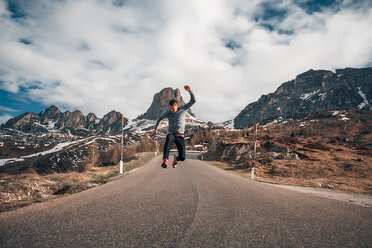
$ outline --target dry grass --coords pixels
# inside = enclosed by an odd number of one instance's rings
[[[18,175],[0,174],[0,211],[5,211],[28,205],[36,202],[40,202],[53,199],[62,195],[73,194],[111,181],[121,176],[119,173],[119,165],[115,165],[111,166],[92,167],[84,172],[55,173],[44,175],[40,175],[30,170],[24,172]],[[153,152],[136,153],[136,159],[133,160],[124,164],[124,174],[134,169],[143,165],[152,158],[155,156]]]
[[[363,193],[372,195],[372,175],[366,168],[365,172],[367,175],[362,177],[351,174],[350,176],[342,172],[336,173],[326,167],[325,170],[330,172],[328,174],[322,170],[323,175],[319,175],[319,169],[316,163],[307,161],[279,160],[274,160],[272,166],[276,168],[281,172],[276,175],[271,175],[268,171],[268,167],[257,165],[255,171],[255,179],[259,181],[265,181],[265,182],[282,184],[309,187],[315,187],[316,184],[325,185],[332,185],[335,189],[348,192]],[[237,168],[225,162],[215,161],[203,161],[219,168],[239,175],[250,179],[251,172],[251,168]],[[283,176],[284,171],[288,170],[290,174]],[[312,173],[308,171],[314,171]]]
[[[287,184],[301,186],[329,186],[339,190],[359,193],[372,194],[372,112],[341,111],[339,116],[332,111],[326,111],[320,113],[316,113],[302,122],[292,121],[285,123],[276,123],[259,127],[257,148],[256,173],[256,178],[275,183]],[[205,154],[205,160],[211,160],[213,165],[250,177],[254,140],[253,129],[249,129],[251,134],[247,137],[237,137],[233,135],[226,135],[213,145],[209,153]],[[347,117],[347,121],[341,119],[341,115]],[[297,154],[298,158],[286,155]],[[221,161],[221,163],[213,161]]]

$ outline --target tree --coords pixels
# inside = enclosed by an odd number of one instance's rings
[[[98,151],[97,142],[94,140],[92,143],[91,149],[92,161],[92,166],[96,166],[95,165],[98,160]]]
[[[153,145],[152,145],[147,133],[145,133],[141,140],[142,141],[138,144],[137,149],[138,152],[145,152],[152,151],[153,149]]]

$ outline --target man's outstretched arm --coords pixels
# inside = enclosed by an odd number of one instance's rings
[[[157,132],[157,128],[159,124],[161,121],[162,120],[167,117],[168,111],[165,111],[158,119],[155,126],[153,133],[153,137]]]
[[[187,110],[188,109],[196,102],[195,97],[192,91],[191,90],[190,86],[186,85],[185,87],[184,85],[185,90],[189,92],[190,94],[190,101],[186,104],[182,106],[182,108]]]

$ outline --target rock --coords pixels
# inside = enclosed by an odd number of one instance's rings
[[[322,184],[318,183],[316,183],[313,185],[317,188],[322,188]]]
[[[291,159],[298,160],[299,158],[299,156],[295,153],[291,153],[289,154]]]
[[[61,113],[60,109],[54,105],[53,105],[50,107],[38,114],[40,118],[40,122],[43,124],[49,124],[49,122],[53,122],[57,121]]]
[[[370,86],[372,82],[372,68],[355,69],[350,68],[336,70],[336,73],[325,70],[310,70],[297,76],[295,79],[282,84],[275,92],[267,95],[263,95],[255,102],[249,104],[238,114],[234,120],[234,128],[242,128],[253,125],[257,123],[265,124],[271,122],[278,122],[288,118],[299,119],[306,117],[309,113],[313,113],[324,110],[339,109],[345,110],[350,109],[372,110],[371,101],[372,103],[372,89]],[[333,118],[340,118],[336,116]]]
[[[274,159],[283,159],[284,158],[282,154],[274,152],[273,151],[270,155],[271,158]]]
[[[85,126],[84,126],[85,128],[90,130],[94,129],[96,124],[97,118],[95,114],[93,113],[89,113],[86,117]]]
[[[59,108],[53,105],[38,114],[30,112],[22,114],[9,120],[5,124],[1,124],[1,128],[10,128],[28,133],[46,133],[51,131],[54,132],[58,130],[61,132],[70,133],[74,135],[85,136],[95,133],[100,134],[109,132],[109,134],[119,134],[121,129],[121,112],[113,111],[105,115],[103,119],[99,120],[94,113],[90,113],[85,117],[81,111],[77,110],[71,112],[69,111],[61,112]],[[125,117],[124,125],[128,124],[128,119]]]
[[[179,89],[165,88],[164,89],[154,95],[152,103],[147,111],[141,116],[139,118],[143,119],[156,120],[162,113],[168,109],[169,101],[174,99],[178,101],[180,105],[184,105],[185,103],[182,97]]]
[[[330,189],[335,189],[334,186],[333,186],[329,184],[325,185],[324,184],[323,188]]]
[[[270,151],[276,153],[288,153],[289,151],[290,150],[286,147],[280,145],[272,141],[266,141],[262,146],[266,151]]]
[[[86,116],[80,111],[76,110],[72,112],[68,111],[63,112],[57,107],[53,105],[38,114],[30,112],[25,113],[13,118],[12,118],[5,123],[1,124],[0,128],[7,128],[22,131],[28,133],[54,133],[58,132],[81,136],[88,136],[94,134],[106,134],[115,135],[121,133],[121,124],[122,114],[119,112],[114,110],[104,115],[102,119],[97,118],[96,114],[90,113]],[[168,107],[169,101],[173,99],[177,100],[181,106],[185,104],[179,89],[166,88],[154,95],[152,104],[146,112],[146,113],[138,117],[134,120],[145,122],[144,126],[150,130],[154,126],[153,120],[156,120]],[[194,128],[195,129],[200,127],[205,128],[209,127],[205,122],[195,117],[193,113],[189,110],[186,116],[186,129]],[[128,125],[128,119],[124,117],[124,126]],[[137,128],[133,126],[133,130],[137,130]],[[139,121],[137,124],[141,124]]]

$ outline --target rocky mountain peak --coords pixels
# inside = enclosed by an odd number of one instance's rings
[[[2,124],[3,127],[8,128],[15,127],[13,128],[18,128],[24,126],[26,126],[26,129],[29,129],[29,125],[27,125],[31,122],[37,121],[39,116],[34,113],[30,112],[26,112],[26,113],[20,115],[9,120],[4,124]]]
[[[113,110],[113,111],[110,112],[105,115],[104,116],[102,120],[103,120],[103,122],[108,124],[109,125],[113,124],[114,122],[121,121],[121,115],[123,115],[119,112]]]
[[[169,87],[163,89],[159,92],[154,95],[152,104],[150,106],[146,113],[138,117],[141,119],[145,119],[154,120],[158,118],[164,111],[168,109],[168,107],[169,101],[173,99],[178,101],[180,105],[184,105],[185,103],[181,95],[180,89],[176,88],[176,89]]]
[[[259,123],[263,124],[272,121],[278,118],[284,119],[305,116],[310,113],[326,110],[341,110],[354,109],[368,111],[372,111],[372,68],[352,69],[354,68],[336,69],[336,73],[325,70],[310,70],[299,75],[294,79],[284,83],[273,93],[261,96],[259,100],[250,104],[240,112],[238,116],[234,119],[234,128],[241,128],[252,125],[255,123]]]
[[[48,108],[40,113],[39,114],[41,123],[45,123],[46,124],[50,121],[54,121],[58,120],[59,117],[61,113],[60,109],[54,105],[53,105]]]
[[[53,105],[51,106],[45,110],[40,113],[40,115],[44,115],[53,116],[61,113],[60,109],[57,106]]]
[[[94,113],[90,113],[86,116],[79,110],[61,112],[59,108],[54,105],[37,114],[30,112],[25,113],[9,120],[6,123],[2,124],[0,128],[8,128],[18,130],[25,132],[38,133],[58,132],[71,134],[81,136],[88,136],[92,134],[117,134],[121,132],[121,113],[116,111],[112,111],[107,114],[100,120]],[[124,124],[128,124],[128,119],[125,118]]]
[[[122,114],[119,112],[114,110],[108,113],[101,118],[99,118],[93,113],[89,113],[86,117],[80,110],[62,112],[58,107],[53,105],[38,114],[29,112],[8,120],[6,123],[1,125],[0,128],[6,128],[18,130],[25,132],[42,133],[46,133],[50,132],[81,136],[88,136],[94,134],[108,134],[113,135],[121,133],[122,121]],[[140,125],[140,123],[146,122],[147,128],[151,127],[155,124],[154,122],[168,107],[169,101],[173,99],[177,100],[181,106],[185,104],[179,89],[165,88],[154,95],[152,104],[145,114],[144,114],[131,123],[135,125]],[[191,126],[206,127],[207,124],[196,118],[189,109],[189,115],[186,116],[186,127]],[[124,126],[128,125],[128,119],[124,117]],[[140,127],[131,127],[137,130],[142,128]]]
[[[98,119],[97,118],[97,117],[94,113],[90,113],[86,116],[86,120],[89,122],[93,122]]]
[[[120,112],[116,111],[113,110],[105,115],[103,117],[100,124],[103,125],[102,131],[104,132],[102,133],[120,133],[121,131],[122,119],[122,115]],[[127,125],[128,121],[129,120],[125,118],[124,121],[124,126]]]

